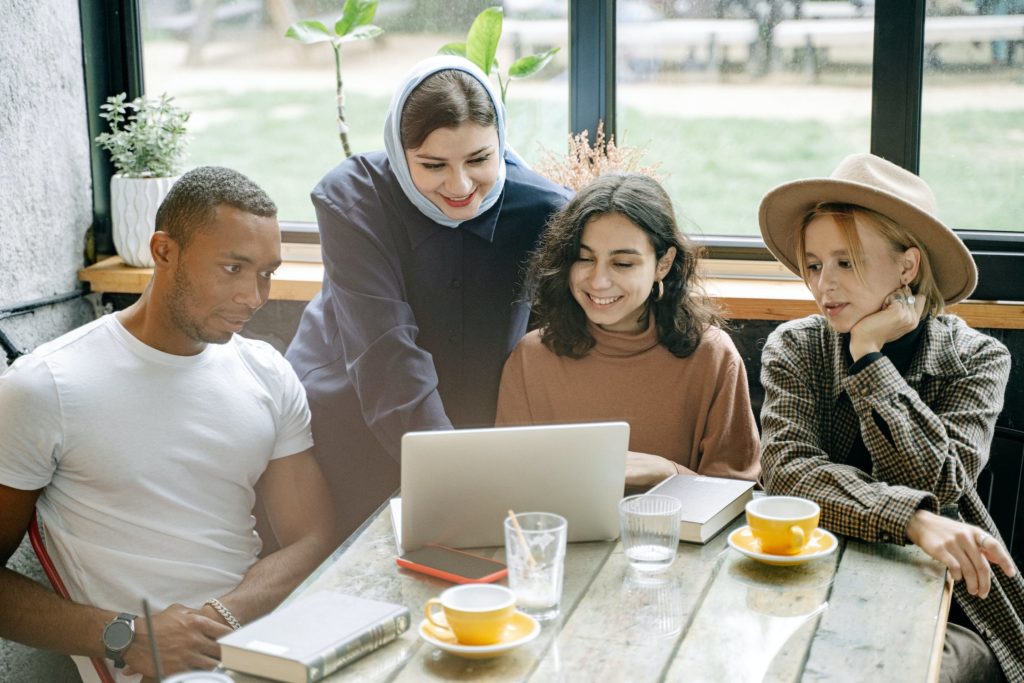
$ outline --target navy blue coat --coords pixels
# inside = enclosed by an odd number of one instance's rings
[[[350,532],[399,486],[400,438],[406,431],[455,427],[493,426],[502,365],[527,328],[529,309],[522,292],[524,266],[549,216],[567,201],[571,193],[506,157],[507,175],[503,193],[493,208],[454,229],[436,224],[418,211],[402,192],[383,151],[352,156],[326,175],[311,194],[320,228],[325,275],[322,290],[308,305],[286,355],[306,388],[312,412],[315,452],[327,477],[344,532]]]

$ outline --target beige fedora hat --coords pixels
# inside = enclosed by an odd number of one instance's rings
[[[925,248],[937,284],[947,304],[953,304],[969,296],[977,285],[977,270],[971,254],[962,241],[936,217],[936,205],[934,194],[925,182],[916,175],[875,155],[861,153],[847,156],[828,178],[811,178],[784,183],[769,191],[762,199],[759,212],[760,229],[766,246],[779,261],[794,273],[800,274],[797,253],[797,233],[807,212],[821,202],[852,204],[873,210],[890,218],[914,235]]]

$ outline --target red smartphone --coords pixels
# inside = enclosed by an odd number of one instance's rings
[[[508,571],[506,565],[501,562],[448,547],[436,545],[429,545],[396,557],[396,563],[401,567],[426,574],[455,583],[482,583],[493,582],[505,577]]]

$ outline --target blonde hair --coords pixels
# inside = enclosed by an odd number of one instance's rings
[[[917,275],[909,284],[911,291],[917,296],[924,296],[926,300],[923,315],[937,316],[944,311],[944,298],[934,278],[927,251],[916,237],[904,227],[886,216],[870,209],[850,204],[820,202],[804,215],[797,237],[797,257],[802,277],[806,283],[809,274],[807,270],[805,240],[806,227],[814,220],[822,216],[832,216],[839,227],[846,242],[854,272],[863,281],[862,266],[863,248],[855,226],[859,224],[873,229],[888,242],[894,257],[915,246],[921,254]]]

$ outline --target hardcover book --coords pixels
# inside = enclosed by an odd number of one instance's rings
[[[331,591],[322,591],[301,598],[219,639],[223,666],[231,670],[289,683],[313,683],[351,662],[395,639],[410,626],[410,611],[402,605],[362,598]]]
[[[648,493],[673,496],[682,502],[679,539],[683,541],[704,544],[743,512],[746,504],[753,496],[754,482],[725,478],[676,474],[651,489]]]

